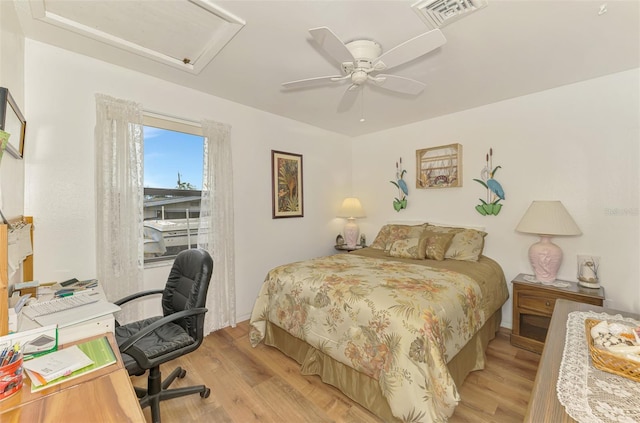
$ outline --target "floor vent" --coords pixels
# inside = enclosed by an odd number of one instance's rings
[[[429,26],[434,29],[443,27],[475,11],[486,7],[488,4],[487,0],[421,0],[414,4],[412,7],[425,22]]]

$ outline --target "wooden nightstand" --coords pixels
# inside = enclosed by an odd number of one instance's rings
[[[525,276],[534,278],[530,275],[520,274],[512,280],[513,290],[513,325],[511,337],[511,344],[538,353],[542,352],[554,307],[556,299],[565,299],[577,302],[602,306],[604,299],[604,288],[592,289],[580,287],[576,282],[556,280],[556,282],[568,283],[569,287],[558,287],[551,285],[544,285],[539,282],[526,281]]]

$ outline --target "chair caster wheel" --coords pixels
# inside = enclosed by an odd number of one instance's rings
[[[210,392],[211,392],[210,388],[205,388],[205,390],[199,394],[203,398],[208,398],[210,396]]]
[[[186,371],[185,369],[182,369],[178,376],[178,379],[179,377],[181,379],[185,377],[187,372]]]

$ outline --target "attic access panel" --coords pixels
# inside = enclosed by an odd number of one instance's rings
[[[90,1],[64,0],[30,0],[31,10],[33,18],[128,51],[172,66],[197,75],[244,26],[245,22],[215,5],[209,0],[151,1],[120,1],[100,0]]]

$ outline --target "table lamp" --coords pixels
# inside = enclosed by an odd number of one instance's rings
[[[345,198],[339,211],[338,217],[347,218],[347,222],[344,227],[344,236],[347,247],[354,248],[357,244],[359,233],[359,229],[355,219],[365,217],[365,213],[358,198],[350,197],[349,198]]]
[[[529,249],[529,259],[534,270],[536,279],[544,284],[551,284],[555,279],[562,260],[562,249],[550,241],[552,236],[564,236],[581,235],[580,229],[560,201],[533,201],[515,229],[520,232],[540,235],[540,241],[532,245]]]

